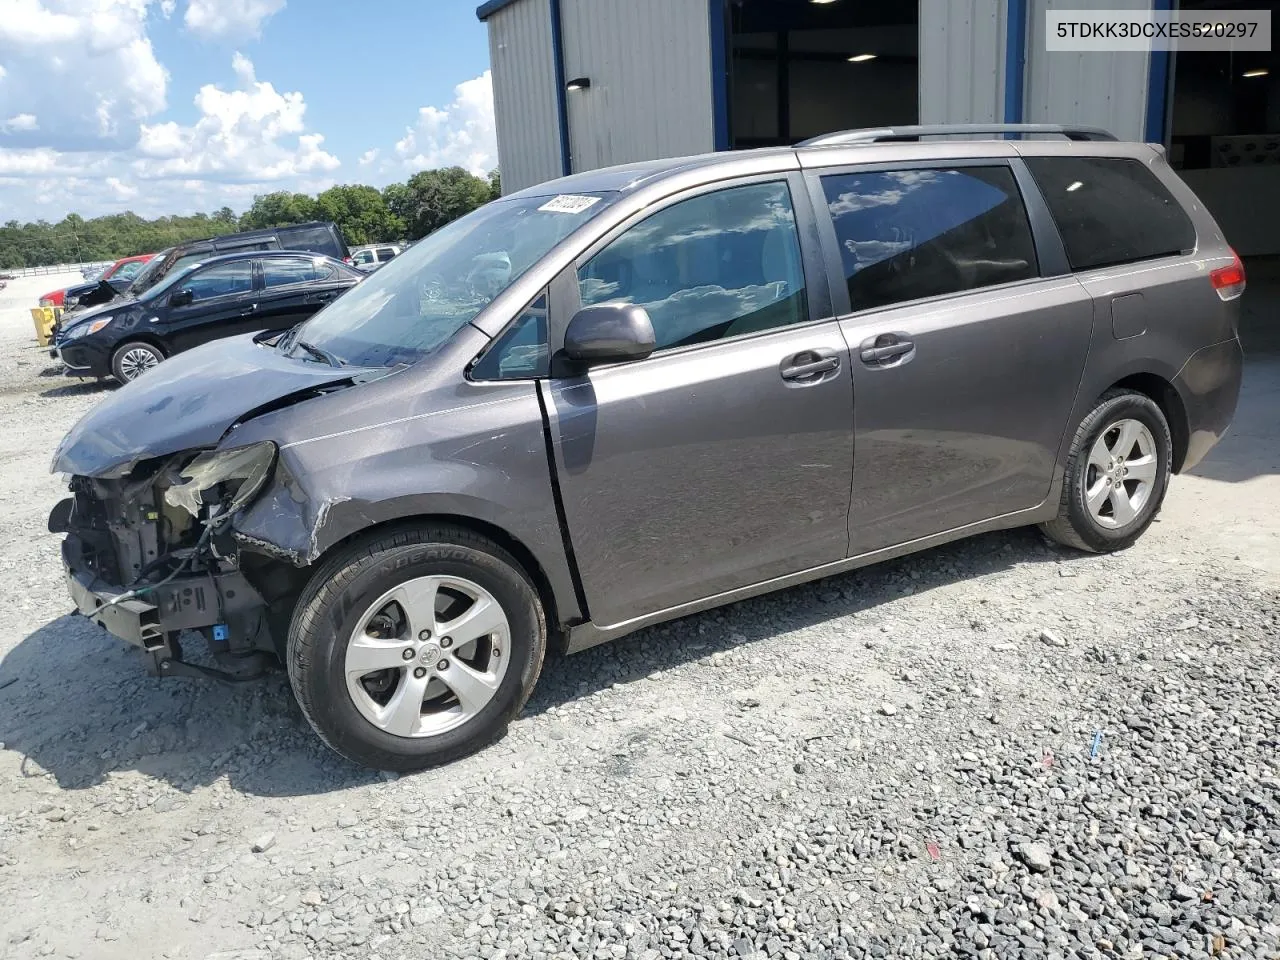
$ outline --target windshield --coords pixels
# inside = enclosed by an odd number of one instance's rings
[[[596,194],[494,201],[430,235],[400,254],[307,322],[286,342],[320,349],[341,362],[363,366],[388,366],[416,362],[448,340],[559,242],[606,207],[613,195]]]
[[[173,252],[172,248],[157,254],[152,260],[148,262],[145,269],[139,274],[125,291],[125,296],[138,297],[156,282],[162,275],[164,271],[164,265]]]

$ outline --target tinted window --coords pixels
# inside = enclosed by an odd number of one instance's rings
[[[268,288],[329,279],[334,271],[326,264],[300,258],[283,260],[271,259],[261,261],[263,265],[264,286]]]
[[[332,232],[324,227],[291,227],[278,229],[279,246],[284,249],[302,250],[340,257],[345,255],[345,251],[341,250]]]
[[[391,260],[396,254],[395,250],[388,248],[379,248],[377,251],[377,261],[384,262]]]
[[[767,183],[732,188],[686,200],[658,212],[622,235],[579,270],[582,304],[629,303],[643,305],[651,317],[659,349],[699,343],[779,327],[809,319],[794,213],[786,183]]]
[[[854,311],[1034,277],[1039,272],[1028,221],[1012,172],[1005,167],[969,167],[854,173],[822,177],[828,208],[833,219]]]
[[[480,380],[526,379],[549,375],[549,352],[547,342],[547,298],[542,294],[523,313],[493,344],[472,369],[472,379]]]
[[[1171,194],[1147,167],[1139,161],[1119,158],[1033,157],[1026,161],[1058,225],[1072,269],[1081,270],[1191,251],[1197,242],[1193,225]]]
[[[247,292],[252,289],[252,261],[247,260],[231,263],[216,265],[203,270],[196,270],[181,283],[181,289],[190,290],[193,295],[193,302],[198,302],[239,293]]]

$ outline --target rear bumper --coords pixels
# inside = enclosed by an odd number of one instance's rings
[[[1197,465],[1226,432],[1235,414],[1243,375],[1243,352],[1238,337],[1198,350],[1187,361],[1174,380],[1174,386],[1182,401],[1187,415],[1188,435],[1187,451],[1182,466],[1183,472]]]

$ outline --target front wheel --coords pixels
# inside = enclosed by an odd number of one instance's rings
[[[1157,404],[1144,394],[1116,389],[1105,394],[1078,427],[1069,454],[1059,516],[1040,528],[1048,537],[1065,545],[1092,552],[1109,552],[1126,548],[1138,539],[1153,521],[1167,491],[1171,471],[1172,443],[1168,422]]]
[[[289,631],[287,658],[289,674],[303,714],[328,746],[358,764],[387,771],[408,772],[452,761],[497,740],[528,699],[540,671],[546,647],[546,628],[540,599],[515,560],[494,542],[462,528],[424,526],[389,534],[346,548],[319,569],[300,599]]]
[[[153,344],[141,341],[131,341],[123,344],[114,351],[111,362],[112,372],[116,379],[122,383],[130,382],[156,366],[165,359],[163,353]]]

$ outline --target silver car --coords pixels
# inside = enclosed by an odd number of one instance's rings
[[[648,162],[572,176],[495,201],[422,241],[305,323],[282,335],[226,339],[177,356],[103,400],[60,444],[53,467],[68,476],[72,495],[51,514],[79,612],[145,652],[156,674],[240,678],[283,660],[304,713],[324,742],[357,763],[401,772],[452,760],[499,737],[531,694],[548,650],[574,652],[666,620],[994,529],[1037,524],[1055,541],[1093,552],[1131,545],[1157,513],[1172,475],[1195,465],[1225,432],[1236,407],[1242,358],[1235,325],[1245,272],[1208,213],[1155,148],[1078,128],[854,130],[796,147]],[[214,657],[184,660],[190,630],[203,635]],[[1062,139],[994,139],[998,134],[1054,131]]]

